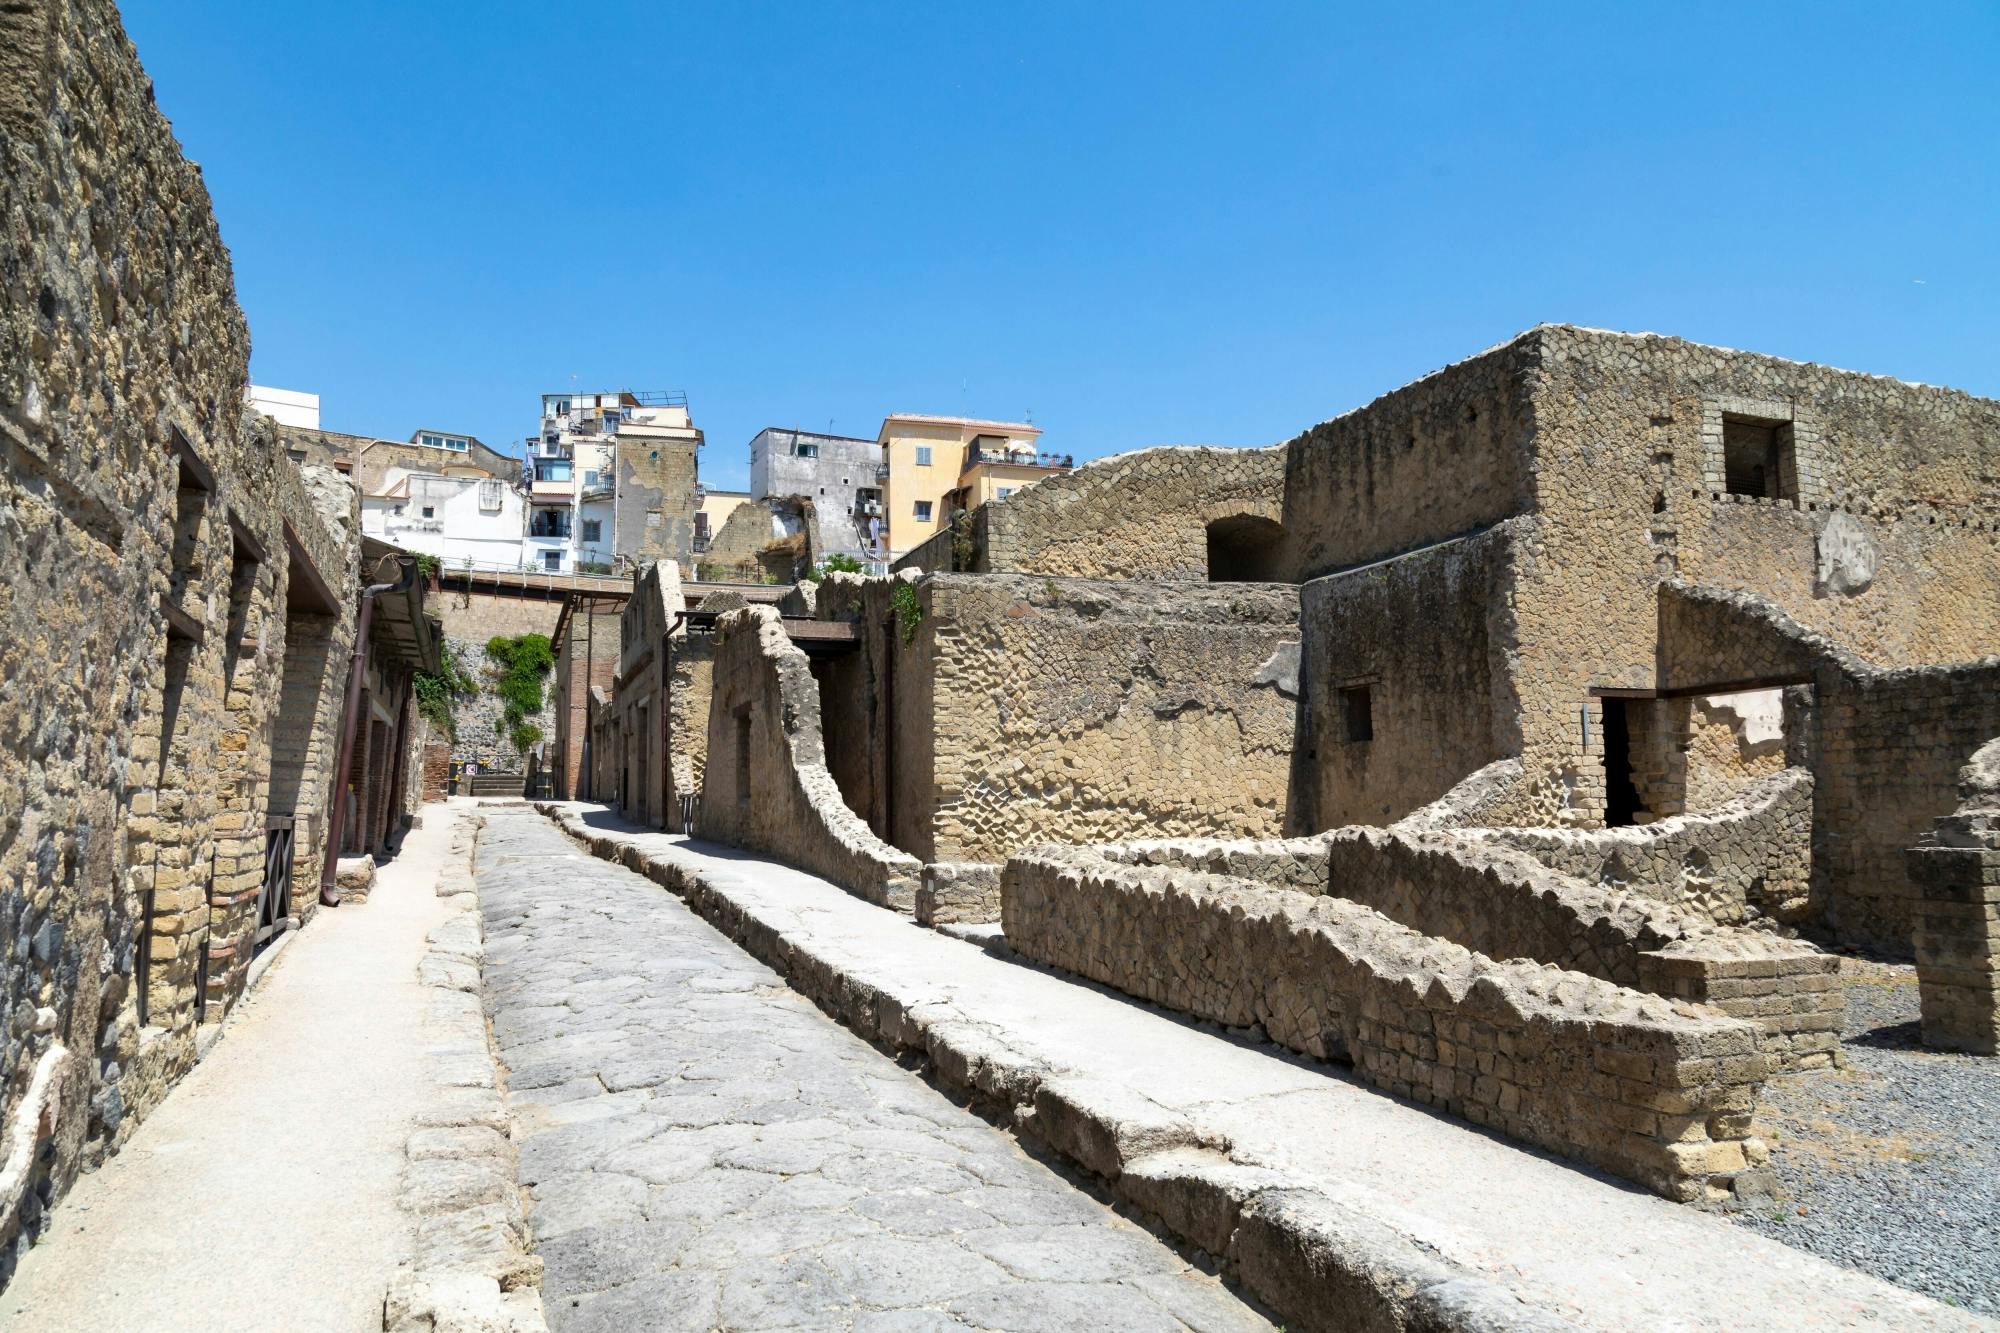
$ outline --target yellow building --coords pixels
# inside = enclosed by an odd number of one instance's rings
[[[937,534],[954,508],[969,508],[1062,468],[1046,463],[1035,447],[1041,430],[1031,424],[918,414],[895,414],[885,418],[878,439],[882,447],[886,481],[884,501],[885,538],[892,561]]]
[[[705,550],[709,541],[722,529],[731,514],[740,506],[750,501],[751,495],[746,491],[731,491],[703,487],[700,506],[695,518],[695,549],[697,553]]]

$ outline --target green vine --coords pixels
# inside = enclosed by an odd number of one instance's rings
[[[924,614],[921,602],[913,584],[905,582],[899,584],[891,596],[890,603],[897,618],[901,640],[906,647],[913,643]]]
[[[497,635],[487,642],[486,653],[498,667],[492,687],[501,700],[509,740],[522,755],[544,736],[540,728],[527,720],[542,709],[542,680],[552,669],[554,662],[551,640],[545,635],[530,633],[510,638]]]
[[[450,740],[456,741],[455,703],[458,699],[470,697],[477,692],[478,682],[464,667],[450,643],[442,643],[440,647],[441,670],[436,675],[420,672],[413,677],[413,688],[418,712]]]

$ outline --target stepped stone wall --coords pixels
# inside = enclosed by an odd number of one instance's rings
[[[1088,848],[1042,848],[1010,858],[1002,874],[1003,921],[1009,945],[1024,955],[1173,1009],[1233,1027],[1260,1027],[1274,1042],[1317,1058],[1343,1060],[1374,1085],[1632,1179],[1673,1199],[1695,1200],[1766,1191],[1766,1147],[1751,1133],[1751,1117],[1767,1067],[1755,1026],[1715,1011],[1646,995],[1575,973],[1522,961],[1504,962],[1422,935],[1354,902],[1272,890],[1229,877],[1115,863]]]
[[[1725,926],[1765,921],[1788,925],[1811,921],[1812,774],[1805,769],[1784,769],[1702,814],[1675,816],[1652,824],[1606,829],[1463,828],[1457,831],[1465,839],[1513,848],[1566,875],[1645,897]]]

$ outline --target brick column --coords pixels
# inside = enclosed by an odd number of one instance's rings
[[[1910,876],[1919,896],[1912,905],[1914,920],[1913,940],[1920,988],[1922,1039],[1926,1045],[1987,1055],[2000,1054],[2000,830],[1987,830],[1983,845],[1954,846],[1926,844],[1907,852]]]

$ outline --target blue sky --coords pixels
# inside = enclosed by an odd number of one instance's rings
[[[234,262],[260,383],[321,392],[327,427],[401,438],[420,426],[465,429],[505,448],[533,429],[539,392],[572,387],[684,388],[707,438],[701,475],[718,487],[745,483],[747,439],[770,423],[870,436],[890,410],[1034,418],[1051,447],[1086,457],[1163,442],[1268,444],[1546,319],[1645,330],[2000,394],[2000,5],[1361,6],[1253,4],[273,4],[265,0],[126,0],[125,21],[189,156],[202,163]]]

